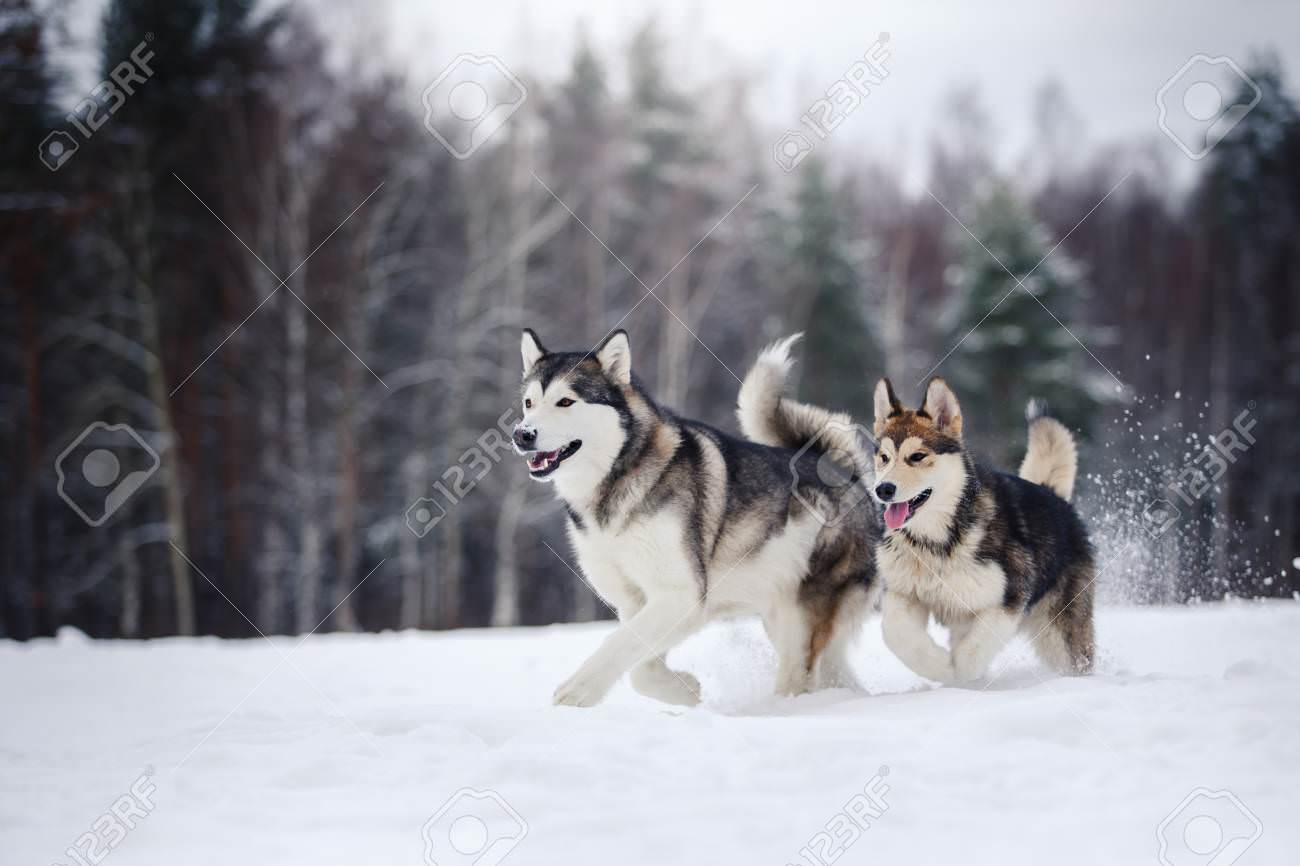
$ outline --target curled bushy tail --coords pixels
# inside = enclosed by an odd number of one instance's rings
[[[1046,406],[1036,398],[1027,405],[1026,416],[1028,423],[1028,447],[1019,471],[1020,477],[1032,482],[1047,486],[1067,501],[1071,499],[1077,471],[1077,450],[1073,436],[1063,424],[1045,414]]]
[[[756,362],[745,378],[739,393],[737,413],[742,431],[747,438],[756,443],[798,450],[811,443],[820,451],[838,451],[851,458],[858,467],[869,465],[870,461],[867,445],[858,434],[858,429],[849,416],[812,405],[801,403],[785,396],[786,383],[793,364],[789,351],[803,334],[797,333],[776,342],[761,352]]]
[[[789,355],[791,347],[802,337],[802,333],[795,333],[769,346],[760,353],[757,360],[743,381],[738,398],[737,414],[742,432],[751,441],[772,446],[783,445],[789,433],[781,428],[782,418],[780,408],[786,384],[793,362]]]

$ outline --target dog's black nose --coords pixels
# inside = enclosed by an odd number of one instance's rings
[[[883,482],[876,487],[875,491],[878,498],[883,501],[888,501],[892,499],[896,492],[896,485],[889,482]]]
[[[535,443],[537,438],[537,434],[534,428],[522,425],[518,425],[514,428],[513,435],[513,440],[515,444],[521,448],[527,449],[531,448]]]

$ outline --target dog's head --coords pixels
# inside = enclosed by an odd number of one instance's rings
[[[939,491],[946,502],[952,500],[965,484],[965,467],[961,409],[953,392],[941,378],[930,380],[921,408],[914,410],[906,409],[896,396],[888,379],[882,379],[876,386],[874,397],[876,450],[874,495],[885,507],[884,518],[888,530],[900,530]]]
[[[540,481],[585,479],[594,484],[609,470],[626,437],[624,419],[632,392],[630,348],[626,331],[616,331],[590,352],[547,352],[532,329],[524,329],[521,341],[523,376],[521,395],[523,417],[512,432],[515,449],[525,458],[531,477]]]

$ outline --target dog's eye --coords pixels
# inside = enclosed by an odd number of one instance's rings
[[[568,398],[562,398],[558,400],[556,405],[559,407],[564,408],[571,406],[576,402],[572,399]]]
[[[877,455],[878,459],[883,463],[881,464],[887,464],[889,461],[889,457],[882,452],[878,452]]]
[[[907,457],[908,463],[918,464],[928,455],[923,452],[915,452]]]
[[[532,399],[525,399],[524,404],[526,409],[531,409],[533,405]]]

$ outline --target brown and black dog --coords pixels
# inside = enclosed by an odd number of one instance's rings
[[[1094,559],[1086,528],[1070,503],[1077,466],[1076,446],[1067,428],[1029,404],[1029,447],[1018,477],[977,464],[963,445],[961,407],[949,386],[937,377],[928,384],[923,404],[916,411],[903,407],[888,380],[879,381],[874,395],[876,450],[874,496],[884,507],[885,533],[876,550],[879,571],[885,587],[881,622],[886,643],[901,660],[921,676],[945,683],[969,681],[983,677],[997,654],[1018,631],[1028,634],[1039,656],[1058,672],[1080,674],[1091,671],[1094,653],[1093,604]],[[937,645],[926,631],[930,614],[951,630],[950,651]]]

